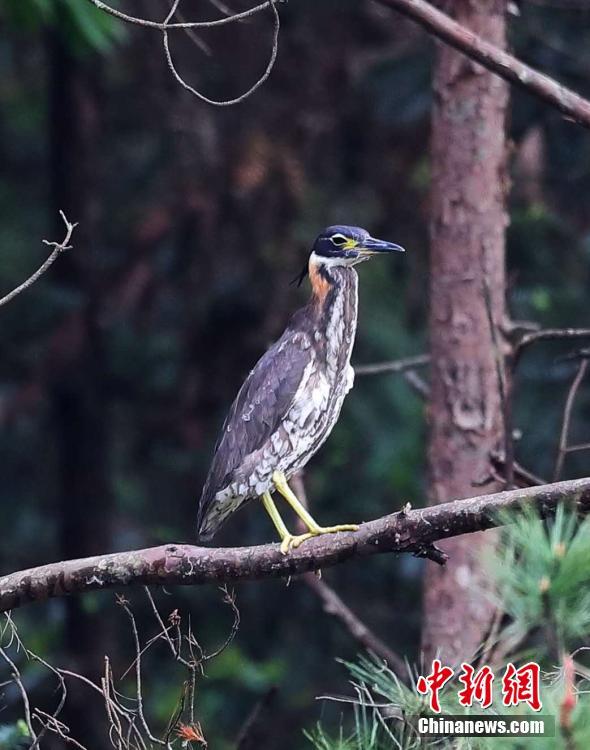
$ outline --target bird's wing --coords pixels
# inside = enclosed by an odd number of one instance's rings
[[[262,447],[275,431],[289,410],[301,381],[305,370],[314,355],[308,333],[287,329],[283,335],[260,359],[243,384],[227,416],[215,449],[212,464],[204,487],[199,506],[199,519],[203,518],[210,503],[217,492],[228,484],[235,469],[239,467],[247,456]]]

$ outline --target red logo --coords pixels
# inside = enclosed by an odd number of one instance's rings
[[[504,706],[515,706],[525,702],[535,711],[541,710],[542,704],[540,697],[540,666],[534,662],[526,663],[518,669],[510,661],[501,679],[502,691],[502,701]],[[460,705],[464,707],[471,707],[475,704],[479,704],[483,710],[492,706],[495,675],[490,667],[485,665],[476,671],[474,667],[467,663],[462,663],[458,677],[458,681],[463,687],[456,692]],[[454,669],[443,665],[439,659],[434,659],[430,674],[417,677],[416,688],[418,693],[428,697],[430,709],[435,713],[441,713],[439,693],[454,675]]]
[[[435,659],[432,664],[432,670],[430,674],[425,677],[420,675],[416,683],[416,688],[419,693],[423,695],[430,693],[429,700],[431,710],[438,714],[441,711],[438,693],[452,677],[454,673],[450,667],[442,666],[441,660]]]
[[[468,707],[473,706],[474,701],[480,704],[483,709],[488,708],[492,703],[492,689],[494,678],[494,674],[489,666],[484,666],[476,672],[474,668],[470,664],[464,663],[461,666],[461,672],[458,679],[465,687],[457,693],[461,706]]]
[[[534,662],[529,662],[518,669],[510,662],[507,667],[502,680],[502,688],[503,704],[506,706],[515,706],[521,703],[527,703],[533,710],[538,711],[542,709],[542,703],[540,699],[540,668],[538,664]]]

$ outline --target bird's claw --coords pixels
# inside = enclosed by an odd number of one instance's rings
[[[291,549],[295,549],[308,539],[321,535],[342,532],[353,532],[358,530],[359,526],[355,524],[343,524],[329,527],[318,527],[313,529],[306,533],[299,535],[293,535],[289,534],[282,539],[280,550],[285,556]]]
[[[292,549],[294,549],[301,545],[304,541],[316,535],[311,533],[307,533],[299,535],[292,535],[290,534],[284,537],[282,540],[280,548],[282,554],[285,555]]]

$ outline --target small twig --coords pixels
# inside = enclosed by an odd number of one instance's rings
[[[59,721],[55,716],[37,708],[35,711],[35,717],[39,722],[43,724],[44,731],[50,731],[59,736],[66,744],[70,744],[79,749],[80,750],[87,750],[86,747],[69,735],[69,729],[64,723]],[[33,746],[28,750],[32,750]]]
[[[209,21],[164,23],[138,17],[134,17],[105,4],[102,0],[87,0],[100,10],[105,12],[125,22],[162,31],[177,29],[211,28],[242,20],[250,17],[274,5],[279,0],[266,0],[258,5],[244,11],[227,16],[222,18]]]
[[[554,481],[557,481],[561,476],[566,455],[568,451],[568,447],[567,443],[573,407],[578,389],[587,371],[589,360],[585,358],[580,361],[577,372],[569,389],[564,409],[560,436],[554,472]]]
[[[397,672],[404,675],[405,671],[404,660],[392,651],[348,606],[328,584],[322,581],[315,571],[303,574],[303,580],[321,600],[325,612],[333,616],[341,622],[353,638],[366,649],[374,653],[384,660]],[[308,500],[302,472],[298,472],[291,478],[291,482],[300,502],[307,508]]]
[[[590,442],[584,443],[571,445],[566,448],[566,453],[570,453],[575,452],[590,450]]]
[[[136,655],[135,662],[136,693],[137,713],[144,731],[149,740],[152,742],[165,747],[167,743],[154,736],[152,733],[144,713],[143,698],[142,675],[142,651],[140,643],[139,634],[135,618],[127,602],[123,597],[119,597],[118,602],[129,618],[131,625]]]
[[[514,345],[512,360],[513,367],[515,367],[519,360],[525,349],[536,343],[543,341],[570,340],[590,338],[590,328],[569,328],[559,329],[543,329],[527,333]]]
[[[10,667],[12,671],[12,678],[19,690],[21,694],[25,715],[25,721],[30,737],[33,742],[33,748],[37,745],[38,739],[32,725],[30,704],[27,692],[22,681],[21,675],[16,665],[8,655],[3,648],[0,647],[0,655]]]
[[[161,633],[160,635],[164,637],[168,643],[171,651],[174,657],[178,658],[179,655],[175,646],[168,632],[170,628],[165,626],[148,586],[144,586],[144,592],[145,592],[153,612],[161,628]]]
[[[52,722],[63,727],[66,727],[58,721],[58,717],[63,710],[67,697],[67,688],[64,677],[60,674],[58,670],[43,659],[27,649],[27,653],[30,658],[40,663],[57,677],[61,694],[60,699],[56,708],[52,714],[48,714],[36,708],[34,714],[43,714],[50,723]],[[46,723],[40,732],[37,738],[30,747],[29,750],[34,750],[40,746],[40,742],[46,732],[52,728]]]
[[[209,57],[210,57],[212,53],[210,48],[208,44],[191,28],[183,28],[186,35],[201,52]],[[176,13],[181,22],[186,22],[185,16],[177,8]]]
[[[400,359],[372,364],[354,366],[355,375],[362,376],[389,373],[400,373],[420,367],[428,365],[430,361],[430,355],[425,354]]]
[[[316,594],[321,601],[325,612],[339,620],[353,638],[364,648],[373,653],[388,664],[401,678],[406,671],[404,660],[399,656],[378,637],[370,629],[348,606],[329,585],[314,573],[306,573],[303,577],[306,583]]]
[[[236,746],[236,750],[257,750],[263,746],[262,744],[266,738],[265,736],[268,731],[270,714],[274,704],[277,692],[277,686],[271,686],[256,704],[248,716],[238,735]]]
[[[198,91],[184,80],[178,72],[173,61],[169,46],[168,29],[173,27],[169,23],[177,9],[180,0],[174,0],[172,7],[164,23],[162,33],[164,50],[168,67],[176,80],[182,87],[200,100],[208,104],[221,107],[230,106],[242,102],[256,91],[269,77],[274,66],[278,52],[278,43],[280,28],[280,18],[276,6],[277,0],[270,0],[268,5],[272,10],[274,17],[274,28],[271,54],[265,70],[258,80],[245,92],[237,97],[227,100],[214,100],[207,97]]]
[[[230,591],[225,584],[219,588],[224,595],[224,603],[229,605],[233,613],[234,618],[230,632],[224,642],[213,652],[203,656],[203,661],[208,661],[218,656],[229,647],[235,638],[239,629],[240,621],[241,619],[240,612],[236,604],[234,590]]]
[[[496,324],[493,313],[491,293],[486,266],[485,249],[482,249],[482,276],[483,294],[492,343],[500,401],[503,426],[505,469],[505,483],[507,489],[512,489],[514,485],[514,446],[512,430],[512,418],[511,401],[509,391],[509,384],[506,378],[505,360],[502,352]]]
[[[421,378],[415,370],[407,370],[403,372],[403,376],[412,389],[426,402],[430,397],[430,388],[426,381]]]
[[[66,226],[66,235],[63,241],[60,243],[43,240],[43,243],[54,248],[50,255],[37,271],[16,288],[0,299],[0,306],[5,305],[36,282],[50,267],[61,253],[72,248],[69,244],[73,231],[77,223],[70,224],[62,210],[60,214]]]
[[[524,487],[531,487],[546,484],[546,481],[523,466],[518,462],[514,460],[514,478],[518,485]],[[501,471],[501,480],[505,483],[505,457],[501,451],[493,451],[490,457],[493,468]]]

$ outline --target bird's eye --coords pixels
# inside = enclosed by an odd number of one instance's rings
[[[336,234],[330,237],[330,238],[333,244],[337,246],[342,246],[348,241],[346,237],[340,234]]]

